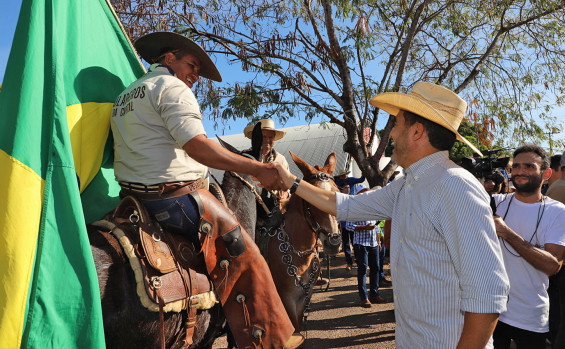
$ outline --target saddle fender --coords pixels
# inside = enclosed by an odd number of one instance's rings
[[[294,329],[275,287],[269,268],[254,242],[245,230],[241,228],[235,217],[207,190],[201,189],[189,194],[193,196],[199,207],[201,219],[200,226],[200,240],[207,270],[211,279],[214,284],[236,342],[239,348],[282,348],[293,333]]]

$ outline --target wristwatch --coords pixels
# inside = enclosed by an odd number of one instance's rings
[[[301,179],[297,177],[296,178],[291,187],[290,188],[290,194],[294,194],[296,191],[301,181]]]

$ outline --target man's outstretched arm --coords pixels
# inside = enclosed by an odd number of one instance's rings
[[[231,152],[204,135],[199,135],[194,137],[183,146],[186,153],[193,159],[206,166],[218,169],[250,174],[259,180],[263,186],[270,190],[275,189],[280,189],[282,184],[279,180],[277,173],[274,168],[269,168],[268,165],[239,155]]]
[[[316,187],[302,180],[298,186],[295,193],[319,209],[325,212],[335,216],[337,213],[335,193],[333,192]],[[286,189],[290,189],[298,177],[291,173],[280,164],[275,162],[268,165],[276,168],[283,182]]]

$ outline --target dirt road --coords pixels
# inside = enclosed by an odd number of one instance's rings
[[[394,335],[395,326],[392,299],[392,288],[382,288],[379,292],[380,296],[388,300],[387,304],[375,304],[370,308],[364,308],[360,306],[357,288],[356,269],[347,272],[343,254],[339,254],[332,262],[331,271],[331,279],[328,291],[324,292],[321,287],[316,287],[312,299],[311,310],[304,328],[302,332],[306,338],[304,349],[347,348],[379,348],[386,349],[395,348]],[[214,348],[226,348],[226,339],[222,337],[215,341]],[[325,268],[322,276],[327,277]]]

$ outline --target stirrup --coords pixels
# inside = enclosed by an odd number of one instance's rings
[[[283,349],[294,349],[299,347],[304,341],[304,337],[299,333],[294,333],[287,341],[284,346]]]

